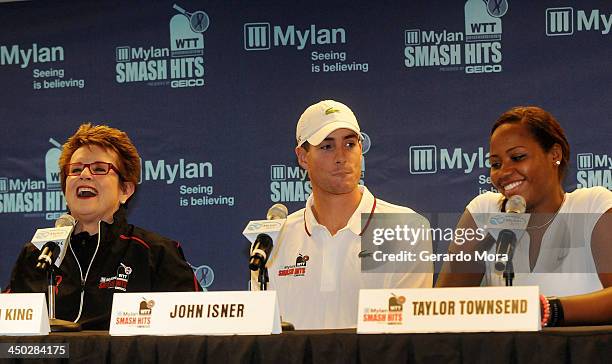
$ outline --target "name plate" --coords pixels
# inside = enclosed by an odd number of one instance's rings
[[[536,331],[540,330],[540,317],[539,286],[521,286],[519,287],[488,287],[401,289],[361,290],[359,296],[358,323],[357,332],[362,334],[371,333],[418,333],[451,332]]]
[[[44,293],[13,293],[9,294],[0,294],[0,335],[45,335],[49,334],[50,330],[46,300]]]
[[[110,335],[117,336],[144,335],[225,335],[230,334],[253,335],[280,334],[281,330],[279,309],[275,291],[222,291],[214,292],[114,293],[110,329]]]

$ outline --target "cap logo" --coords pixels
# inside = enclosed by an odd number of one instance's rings
[[[328,115],[333,113],[340,112],[340,109],[334,108],[335,107],[331,107],[325,110],[325,114]]]

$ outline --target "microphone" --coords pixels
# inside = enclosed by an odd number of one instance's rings
[[[496,271],[505,272],[509,265],[511,267],[515,246],[517,242],[517,238],[515,232],[509,229],[502,229],[499,233],[496,243],[496,256],[504,255],[508,256],[506,261],[497,261],[495,264]],[[506,203],[506,212],[513,214],[523,214],[526,210],[526,201],[521,195],[512,195]]]
[[[64,214],[55,221],[55,228],[37,230],[32,242],[34,244],[40,249],[39,244],[43,243],[42,249],[37,261],[36,268],[42,270],[43,270],[55,263],[58,268],[61,263],[65,255],[67,248],[67,240],[71,233],[76,223],[75,219],[70,215]]]
[[[516,243],[516,236],[513,231],[506,229],[499,232],[498,238],[496,242],[497,249],[496,250],[496,256],[500,258],[500,255],[506,255],[507,259],[508,260],[504,261],[498,260],[495,264],[495,269],[501,272],[505,271],[507,266],[513,260],[514,247]]]
[[[59,251],[59,246],[54,242],[47,242],[44,246],[42,251],[40,255],[37,260],[36,269],[44,270],[53,263],[52,257],[57,255]]]
[[[288,210],[286,206],[282,204],[278,203],[270,207],[267,213],[266,218],[268,220],[284,219],[286,218],[288,214]]]
[[[511,213],[525,213],[526,209],[526,201],[522,196],[518,195],[514,195],[510,197],[506,203],[506,209],[505,207],[506,212]]]
[[[266,231],[258,234],[250,249],[249,269],[253,271],[257,271],[265,266],[273,247],[273,239]],[[266,216],[268,221],[286,219],[288,212],[287,207],[282,204],[274,204],[268,211]],[[279,231],[283,224],[279,224],[275,230]]]
[[[265,266],[269,255],[272,250],[273,246],[272,238],[266,234],[259,234],[256,239],[256,241],[252,244],[250,252],[249,268],[253,271],[257,271],[261,268]]]

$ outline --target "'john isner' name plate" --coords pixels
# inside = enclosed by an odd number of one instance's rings
[[[360,290],[357,333],[461,332],[496,331],[536,331],[540,329],[540,321],[539,290],[537,286],[523,286],[519,287],[483,287],[416,289],[394,289]]]
[[[280,319],[277,300],[275,291],[260,291],[256,292],[237,291],[233,292],[193,292],[141,293],[119,293],[114,295],[111,319],[110,334],[117,336],[140,335],[189,335],[264,334],[271,334],[280,333]]]

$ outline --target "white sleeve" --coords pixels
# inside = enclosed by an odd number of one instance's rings
[[[608,189],[601,186],[597,186],[589,189],[589,202],[588,211],[592,213],[601,214],[612,208],[612,191],[608,190]]]
[[[474,197],[466,207],[466,209],[473,215],[479,213],[484,213],[499,212],[501,209],[501,204],[503,200],[503,196],[499,193],[487,192]]]
[[[471,200],[469,204],[466,206],[466,210],[471,214],[478,228],[483,228],[486,224],[488,214],[493,213],[499,212],[501,209],[501,204],[503,200],[503,195],[496,193],[491,192],[487,192],[477,196]]]
[[[590,241],[592,231],[604,212],[612,208],[612,191],[600,186],[589,188],[576,190],[574,193],[578,192],[575,203],[571,212],[574,213],[585,212],[584,216],[585,232],[585,237],[586,241]]]

